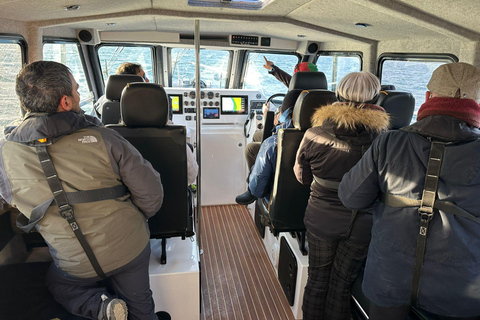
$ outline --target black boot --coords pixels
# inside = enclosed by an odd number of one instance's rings
[[[242,205],[247,205],[253,203],[257,198],[253,195],[251,194],[249,190],[246,191],[246,192],[236,197],[235,201],[239,204]]]

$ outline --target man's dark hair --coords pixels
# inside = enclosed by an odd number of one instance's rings
[[[42,112],[53,113],[57,112],[60,101],[63,96],[72,96],[72,81],[70,77],[70,69],[64,65],[53,61],[36,61],[25,66],[16,77],[16,92],[24,109],[29,112]]]
[[[116,74],[128,74],[137,75],[140,71],[142,68],[142,66],[141,65],[136,63],[125,62],[121,64],[117,70]]]

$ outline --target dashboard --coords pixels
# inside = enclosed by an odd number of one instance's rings
[[[262,106],[266,99],[260,92],[255,90],[235,89],[203,89],[200,93],[200,105],[197,106],[196,93],[192,88],[164,88],[170,99],[173,113],[173,122],[177,124],[189,124],[190,121],[195,122],[197,114],[197,108],[200,108],[200,114],[202,123],[208,124],[235,123],[244,123],[251,110],[261,110]]]

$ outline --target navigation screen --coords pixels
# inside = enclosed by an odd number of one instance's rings
[[[224,114],[245,114],[247,113],[248,97],[246,96],[221,96],[221,113]]]
[[[219,108],[203,108],[203,118],[206,119],[219,119]]]
[[[173,113],[174,114],[181,114],[183,113],[182,106],[182,96],[180,95],[169,95],[170,103]]]

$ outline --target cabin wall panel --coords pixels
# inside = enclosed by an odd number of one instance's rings
[[[44,28],[43,31],[43,36],[46,37],[51,37],[64,38],[75,39],[76,37],[76,30],[72,28],[68,27],[60,27],[56,27],[48,28]]]
[[[438,53],[453,54],[461,60],[468,61],[464,60],[468,57],[462,57],[461,53],[462,49],[462,42],[453,40],[449,38],[447,39],[419,39],[415,40],[413,39],[405,40],[383,41],[379,42],[378,56],[384,53]],[[468,60],[472,60],[471,56]]]
[[[463,42],[461,45],[460,55],[458,56],[460,61],[470,63],[477,66],[478,67],[480,67],[480,42]]]
[[[473,64],[480,67],[480,41],[457,41],[450,39],[444,40],[421,39],[417,40],[408,40],[386,41],[379,42],[379,50],[378,54],[394,52],[417,53],[440,53],[453,54],[458,57],[459,61]]]
[[[27,30],[26,23],[18,21],[16,21],[5,19],[0,19],[0,29],[2,34],[11,34],[20,35],[26,38],[27,34]]]
[[[28,24],[27,31],[26,40],[28,44],[28,61],[29,63],[43,59],[43,34],[42,29],[38,28],[35,24]]]

